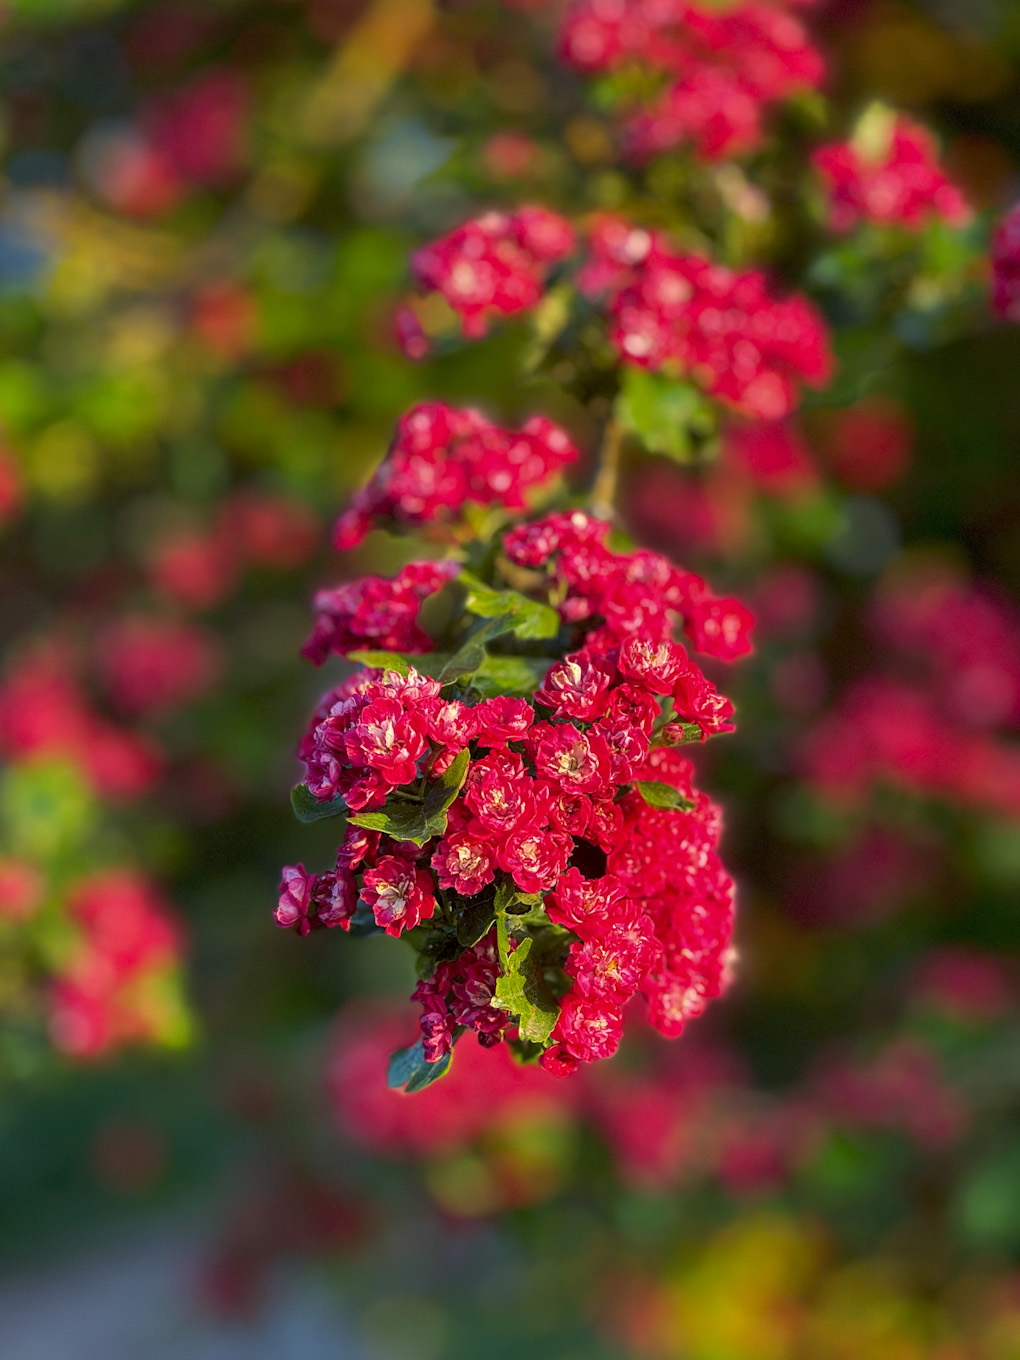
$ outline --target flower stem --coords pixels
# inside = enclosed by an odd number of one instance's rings
[[[623,433],[616,420],[610,420],[604,430],[591,497],[592,513],[600,519],[612,520],[615,516],[615,501],[618,488]]]

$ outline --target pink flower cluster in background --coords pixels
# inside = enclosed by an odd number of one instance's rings
[[[435,523],[449,524],[458,520],[465,504],[497,505],[510,510],[524,509],[524,494],[552,477],[578,458],[577,451],[565,432],[543,416],[533,416],[517,431],[495,425],[475,410],[454,408],[440,403],[422,403],[402,417],[390,449],[370,481],[337,523],[334,542],[341,551],[358,545],[373,525],[407,530]]]
[[[698,255],[675,252],[662,237],[611,217],[596,225],[590,236],[590,256],[579,276],[579,286],[592,297],[605,293],[611,319],[610,338],[624,362],[655,371],[666,369],[693,379],[709,393],[745,416],[774,421],[790,413],[798,405],[797,383],[822,387],[831,376],[833,365],[826,328],[814,305],[798,293],[782,300],[771,296],[764,275],[757,271],[734,272]]]
[[[51,988],[50,1029],[54,1044],[74,1057],[92,1058],[131,1042],[163,1039],[179,1021],[173,989],[167,985],[180,959],[182,941],[179,927],[153,885],[144,876],[132,870],[113,869],[96,874],[78,884],[68,898],[68,915],[76,936]]]
[[[566,62],[589,74],[614,71],[635,63],[663,78],[662,92],[643,102],[627,121],[628,142],[634,155],[647,156],[688,144],[705,161],[746,154],[761,144],[764,118],[770,106],[802,90],[819,87],[825,74],[824,62],[800,22],[783,3],[747,3],[721,7],[693,4],[678,0],[572,0],[560,34],[560,54]]]
[[[950,568],[920,564],[897,573],[879,591],[872,610],[872,625],[887,661],[883,672],[858,679],[808,734],[803,747],[804,768],[810,780],[833,797],[859,802],[875,782],[886,781],[914,793],[927,794],[1013,817],[1020,815],[1020,746],[1008,736],[1020,720],[1020,620],[1012,606],[963,580]]]
[[[151,790],[162,771],[162,756],[150,738],[113,723],[95,710],[75,676],[75,663],[72,651],[57,644],[29,653],[13,665],[0,683],[0,752],[9,760],[55,759],[71,762],[99,796],[116,800],[133,799]]]
[[[814,153],[813,160],[826,192],[830,226],[837,232],[848,232],[862,220],[916,230],[937,219],[959,226],[970,220],[971,212],[963,195],[940,168],[936,141],[926,128],[904,116],[888,114],[888,126],[881,129],[874,147],[862,145],[863,138],[823,146]]]

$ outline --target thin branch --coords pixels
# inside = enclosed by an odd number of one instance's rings
[[[615,519],[615,504],[618,487],[623,437],[622,429],[616,421],[610,420],[606,425],[600,450],[596,474],[592,489],[591,502],[593,514],[599,518],[609,520]]]

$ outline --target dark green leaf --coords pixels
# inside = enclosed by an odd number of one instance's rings
[[[443,775],[427,784],[422,802],[413,802],[391,795],[381,810],[352,814],[349,819],[353,825],[381,832],[397,840],[411,842],[420,846],[445,831],[447,823],[447,810],[457,796],[466,776],[470,757],[466,748],[457,757]]]
[[[424,1054],[423,1041],[420,1037],[414,1045],[395,1052],[390,1056],[387,1073],[387,1084],[392,1089],[402,1088],[408,1093],[414,1093],[425,1088],[444,1075],[450,1066],[452,1054],[448,1054],[433,1063],[427,1061]]]
[[[439,834],[446,826],[445,813],[455,800],[466,779],[470,761],[470,751],[466,748],[461,751],[442,775],[427,783],[424,796],[423,807],[427,820],[431,822],[443,816],[443,826],[432,834]]]
[[[300,784],[291,789],[291,805],[297,819],[305,824],[323,819],[341,816],[347,812],[347,806],[339,795],[331,800],[317,800],[305,784]]]
[[[647,804],[655,808],[691,810],[696,806],[694,801],[685,797],[671,785],[657,781],[635,781],[635,787]]]
[[[362,938],[382,933],[384,929],[376,923],[372,909],[365,903],[359,901],[349,923],[348,932],[351,936]]]
[[[470,948],[486,935],[492,926],[494,918],[494,905],[491,897],[479,896],[471,899],[462,900],[455,913],[457,940],[462,947]]]

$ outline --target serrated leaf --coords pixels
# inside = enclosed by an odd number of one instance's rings
[[[683,795],[671,785],[658,781],[635,781],[634,786],[648,805],[657,808],[673,810],[678,809],[688,811],[696,808],[696,803]]]
[[[540,969],[529,965],[534,940],[530,936],[525,938],[509,956],[506,969],[497,981],[494,997],[496,1004],[507,1010],[518,1019],[519,1032],[522,1038],[534,1043],[544,1044],[548,1041],[559,1014],[559,1008],[546,987]]]
[[[443,828],[445,831],[445,813],[455,800],[466,779],[470,762],[470,752],[466,747],[455,758],[443,774],[427,783],[424,796],[423,807],[427,818],[431,821],[442,814],[444,818]]]
[[[470,758],[469,751],[465,748],[440,777],[427,783],[422,802],[413,802],[391,795],[381,810],[351,814],[349,820],[353,825],[381,832],[397,840],[410,842],[420,846],[446,830],[448,809],[455,799],[466,778]]]
[[[341,816],[347,813],[347,806],[339,795],[330,800],[317,800],[305,784],[300,784],[291,789],[291,805],[297,819],[303,823],[311,823],[323,819]]]
[[[497,590],[485,584],[465,570],[457,579],[466,589],[466,609],[479,617],[502,620],[508,624],[507,629],[523,640],[555,637],[560,625],[559,614],[548,605],[534,600],[512,589]]]
[[[524,893],[516,885],[510,877],[502,879],[496,891],[494,909],[499,913],[521,914],[544,904],[544,896],[539,893]]]
[[[405,1092],[411,1094],[424,1089],[443,1076],[449,1069],[453,1053],[445,1055],[435,1062],[427,1062],[424,1052],[423,1041],[420,1037],[416,1044],[393,1053],[389,1060],[387,1072],[387,1084],[392,1089],[403,1088]]]
[[[682,463],[690,462],[715,432],[716,422],[712,409],[700,391],[690,383],[635,367],[625,367],[615,407],[615,415],[623,429],[637,436],[649,452],[663,455]]]
[[[487,698],[503,695],[522,696],[531,694],[539,687],[554,662],[554,658],[486,654],[472,678],[471,685]]]

